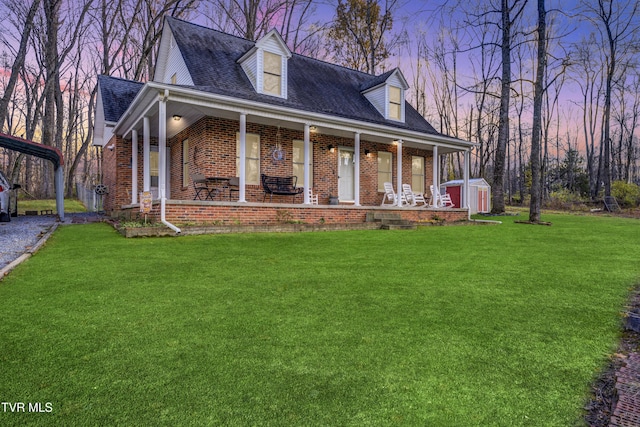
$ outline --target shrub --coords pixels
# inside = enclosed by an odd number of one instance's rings
[[[627,183],[623,181],[614,181],[612,184],[611,195],[616,198],[616,199],[621,206],[630,207],[637,206],[640,202],[640,187],[633,183]]]

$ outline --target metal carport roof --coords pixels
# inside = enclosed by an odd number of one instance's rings
[[[60,220],[64,222],[64,184],[63,169],[64,159],[62,153],[56,148],[45,145],[6,134],[0,132],[0,146],[11,150],[16,151],[48,160],[54,164],[55,176],[56,208]]]

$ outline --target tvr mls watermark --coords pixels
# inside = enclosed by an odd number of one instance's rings
[[[53,404],[50,402],[0,402],[2,408],[2,412],[12,412],[10,413],[20,412],[27,413],[25,412],[34,413],[49,413],[53,412]]]

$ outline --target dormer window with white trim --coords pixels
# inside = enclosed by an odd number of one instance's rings
[[[391,119],[400,121],[403,117],[402,110],[403,105],[402,100],[403,100],[402,93],[402,89],[398,87],[394,86],[388,86],[388,118]]]
[[[409,87],[405,79],[400,70],[397,68],[379,76],[373,77],[371,82],[362,89],[362,93],[385,119],[401,122],[405,123],[405,93]]]
[[[279,97],[287,99],[287,66],[288,60],[293,55],[287,47],[279,33],[274,28],[262,38],[256,42],[254,46],[239,59],[238,62],[251,82],[257,93]]]
[[[266,51],[263,51],[263,93],[279,96],[282,96],[282,56]]]

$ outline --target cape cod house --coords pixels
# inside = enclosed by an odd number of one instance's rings
[[[407,220],[431,219],[434,215],[451,220],[467,218],[468,210],[439,208],[391,205],[379,206],[385,197],[384,182],[391,182],[398,193],[404,183],[411,183],[414,192],[427,193],[430,185],[440,188],[437,170],[440,155],[462,151],[468,171],[471,143],[440,134],[404,99],[409,86],[399,68],[374,76],[290,52],[277,30],[254,42],[173,18],[166,17],[153,80],[143,83],[99,75],[94,144],[103,147],[102,167],[105,211],[112,214],[132,213],[140,211],[140,194],[153,195],[152,213],[177,232],[176,224],[191,222],[265,224],[283,219],[309,223],[364,222],[368,213],[380,210],[398,212]],[[298,196],[265,193],[260,176],[293,177],[298,187],[305,188]],[[218,190],[202,189],[201,176],[218,178]]]

